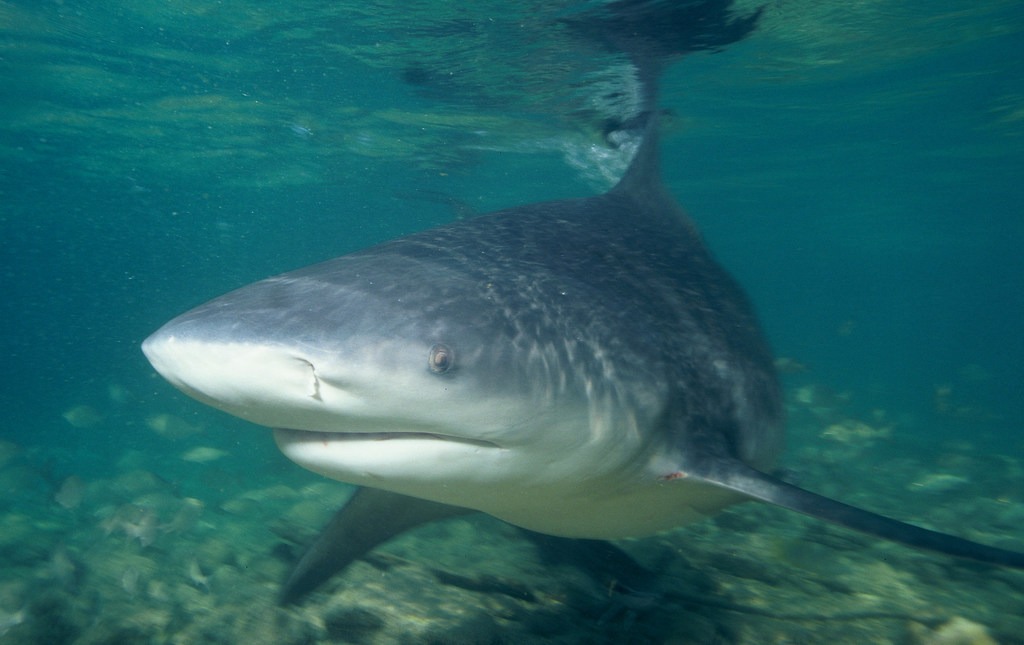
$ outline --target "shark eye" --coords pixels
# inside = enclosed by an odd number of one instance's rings
[[[454,355],[451,349],[447,346],[443,344],[436,344],[431,347],[428,359],[428,366],[431,371],[438,374],[446,372],[453,366],[454,360]]]

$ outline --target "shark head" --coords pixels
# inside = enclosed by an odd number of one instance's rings
[[[420,242],[414,237],[257,282],[197,307],[167,323],[143,343],[144,353],[159,373],[184,393],[225,412],[273,429],[281,452],[300,465],[330,478],[486,511],[532,525],[531,518],[520,519],[518,506],[533,509],[537,489],[567,499],[590,493],[605,479],[652,465],[644,452],[650,440],[628,428],[638,426],[637,407],[614,404],[624,393],[610,391],[604,368],[587,347],[550,330],[557,313],[521,306],[535,285],[497,285],[497,270],[481,274],[452,254],[411,252]]]

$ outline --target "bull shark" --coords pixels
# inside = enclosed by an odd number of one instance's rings
[[[697,229],[660,181],[655,80],[669,55],[717,47],[744,38],[754,27],[758,16],[732,17],[727,0],[703,3],[664,3],[660,21],[635,8],[659,3],[617,2],[599,21],[576,20],[575,26],[630,55],[645,95],[641,112],[633,121],[642,141],[627,171],[612,189],[597,196],[521,206],[434,228],[245,286],[174,318],[143,342],[143,351],[157,372],[184,393],[230,414],[272,429],[278,448],[294,462],[323,476],[361,486],[302,557],[281,590],[281,603],[294,602],[382,542],[424,523],[477,510],[544,535],[605,540],[646,536],[710,516],[734,504],[753,499],[911,546],[1006,567],[1024,568],[1024,554],[903,523],[796,487],[770,475],[783,447],[783,408],[772,356],[744,291],[707,250]]]

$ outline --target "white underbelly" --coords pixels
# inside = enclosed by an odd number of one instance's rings
[[[676,480],[654,484],[627,492],[599,492],[575,491],[560,495],[558,489],[523,490],[486,503],[486,507],[476,506],[488,513],[517,526],[547,534],[574,538],[611,539],[648,536],[668,529],[704,519],[733,504],[744,501],[745,497],[708,485]]]

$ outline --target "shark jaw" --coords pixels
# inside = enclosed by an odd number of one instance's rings
[[[300,466],[329,478],[352,483],[380,486],[395,481],[417,482],[420,486],[429,486],[430,482],[463,474],[459,478],[467,478],[469,473],[500,464],[507,451],[494,442],[428,432],[391,431],[385,432],[323,432],[277,428],[273,431],[276,444],[283,454]]]

